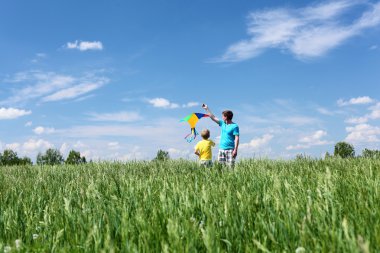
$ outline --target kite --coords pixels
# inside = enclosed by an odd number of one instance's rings
[[[196,131],[195,126],[197,124],[198,120],[204,117],[209,117],[209,115],[208,114],[198,113],[193,113],[180,120],[180,122],[188,122],[191,128],[191,133],[185,136],[185,138],[187,141],[189,143],[194,140],[199,133]]]

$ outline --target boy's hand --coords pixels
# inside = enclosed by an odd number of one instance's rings
[[[206,110],[208,109],[208,108],[207,104],[202,104],[202,108]]]

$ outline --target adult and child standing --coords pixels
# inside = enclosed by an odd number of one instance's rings
[[[238,153],[239,139],[239,126],[232,121],[233,116],[233,112],[229,110],[223,111],[221,120],[214,115],[206,104],[202,104],[202,108],[206,110],[210,118],[221,127],[221,135],[218,154],[218,162],[229,166],[232,168],[234,167],[236,158]],[[203,140],[198,143],[195,148],[195,154],[199,156],[201,164],[208,166],[212,166],[212,147],[216,144],[212,145],[212,141],[208,140],[210,134],[209,130],[204,129],[201,134]]]

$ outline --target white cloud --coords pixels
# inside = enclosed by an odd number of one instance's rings
[[[5,145],[5,149],[10,149],[14,151],[19,152],[20,147],[21,147],[20,143],[10,143],[12,144],[7,144]]]
[[[86,145],[82,142],[81,141],[77,141],[73,146],[75,148],[84,148],[88,146]]]
[[[143,159],[144,157],[142,152],[140,150],[142,149],[138,146],[133,146],[135,147],[131,148],[129,153],[127,154],[122,155],[118,157],[117,156],[117,160],[126,161],[132,160],[136,160]]]
[[[293,150],[306,149],[310,148],[314,146],[318,146],[330,144],[333,143],[330,141],[322,140],[323,137],[327,135],[327,132],[322,130],[318,130],[316,131],[310,135],[308,135],[304,136],[299,139],[299,143],[295,145],[290,145],[286,147],[286,150]]]
[[[39,126],[35,128],[34,127],[33,132],[38,135],[45,134],[51,134],[55,132],[55,129],[53,128],[47,128],[40,126]]]
[[[90,120],[97,121],[106,121],[125,122],[132,122],[137,121],[142,119],[142,116],[136,112],[120,111],[122,112],[110,113],[102,113],[104,114],[96,113],[90,113],[89,115],[91,116]]]
[[[338,106],[343,107],[341,106],[356,105],[369,104],[375,102],[374,99],[371,98],[367,96],[361,96],[363,97],[351,98],[350,100],[346,101],[342,99],[339,99],[337,102]]]
[[[348,136],[346,137],[346,141],[349,142],[356,144],[371,143],[380,141],[379,137],[380,135],[380,127],[373,126],[368,124],[361,124],[351,127],[347,127],[346,130],[348,132]]]
[[[77,49],[81,51],[94,50],[103,50],[103,46],[102,42],[98,41],[92,41],[94,42],[86,41],[80,41],[76,40],[75,42],[68,42],[65,46],[69,49]]]
[[[321,130],[315,131],[312,135],[306,136],[300,139],[299,141],[303,143],[315,143],[320,142],[320,139],[328,134],[326,133],[328,132]]]
[[[23,116],[28,115],[32,113],[29,109],[29,111],[13,108],[6,108],[2,107],[1,109],[0,107],[0,120],[5,120],[18,118]]]
[[[379,101],[376,105],[372,106],[369,108],[371,111],[371,113],[367,116],[371,119],[380,119],[380,103]]]
[[[259,138],[253,139],[248,143],[242,143],[240,146],[241,149],[246,149],[248,148],[257,150],[257,149],[261,148],[266,145],[272,140],[274,136],[271,134],[264,134],[263,136]]]
[[[40,150],[46,150],[46,149],[54,147],[50,142],[42,139],[37,139],[39,140],[33,139],[29,139],[29,140],[24,143],[23,143],[22,147],[25,151],[30,152],[34,152]]]
[[[237,62],[256,57],[266,49],[275,48],[288,50],[297,57],[301,58],[316,57],[321,56],[336,47],[342,44],[347,40],[361,33],[364,29],[374,27],[380,25],[380,2],[369,6],[362,1],[355,1],[342,0],[338,1],[328,1],[317,5],[313,5],[297,9],[289,9],[283,8],[253,12],[248,15],[247,32],[250,38],[230,45],[225,54],[213,62]],[[361,13],[361,17],[355,20],[350,16],[351,12],[355,7],[368,9],[368,11]],[[350,20],[350,24],[344,24],[342,20]]]
[[[172,109],[179,108],[179,105],[175,103],[173,103],[168,100],[164,98],[153,98],[155,99],[151,99],[147,101],[155,107],[168,109]]]
[[[190,151],[189,150],[185,150],[176,148],[169,148],[168,151],[170,158],[174,158],[174,159],[183,157],[190,158],[191,154],[192,155]],[[196,158],[195,154],[193,158]]]
[[[25,123],[25,127],[29,127],[33,125],[32,121],[29,121]]]
[[[59,150],[62,155],[66,155],[69,149],[69,144],[65,143],[63,143],[59,149]]]

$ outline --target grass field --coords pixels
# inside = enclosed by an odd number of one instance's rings
[[[302,159],[293,161],[251,160],[240,161],[233,172],[217,167],[210,169],[199,168],[195,163],[187,161],[110,163],[96,163],[77,166],[60,166],[0,167],[0,252],[28,251],[33,252],[188,252],[380,252],[380,160],[352,159],[310,160]]]

